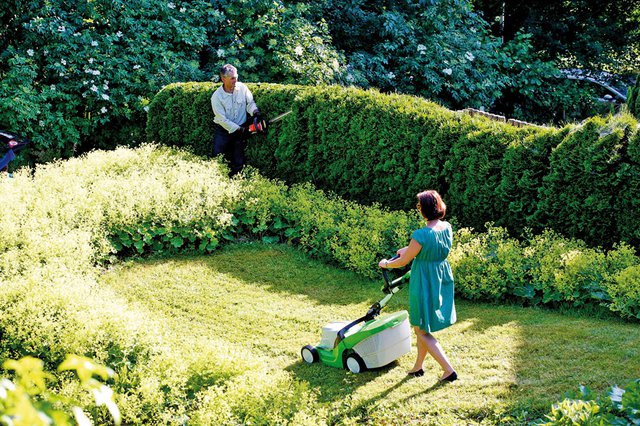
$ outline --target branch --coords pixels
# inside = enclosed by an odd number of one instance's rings
[[[602,78],[603,77],[613,78],[613,75],[606,72],[598,72],[597,78],[589,74],[591,73],[578,69],[567,69],[561,71],[565,78],[570,79],[588,81],[599,85],[607,89],[617,97],[626,102],[627,98],[625,94],[623,94],[615,88]]]

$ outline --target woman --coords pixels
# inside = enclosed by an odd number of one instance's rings
[[[443,369],[443,373],[439,380],[445,382],[451,382],[457,379],[457,374],[437,340],[431,333],[445,328],[456,322],[456,314],[454,302],[454,283],[450,263],[446,260],[452,245],[453,234],[450,223],[440,220],[445,216],[446,206],[438,192],[431,189],[417,194],[418,202],[417,207],[425,220],[427,226],[413,232],[409,245],[397,251],[398,257],[392,260],[382,259],[379,263],[380,268],[400,268],[412,261],[409,292],[410,322],[414,329],[417,339],[417,356],[414,366],[407,374],[418,377],[424,375],[423,364],[426,354],[429,353]]]

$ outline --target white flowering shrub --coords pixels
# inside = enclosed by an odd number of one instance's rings
[[[118,144],[137,145],[144,141],[144,126],[146,122],[146,106],[150,98],[170,82],[209,80],[226,61],[238,64],[243,79],[263,81],[273,78],[314,83],[330,79],[339,66],[337,53],[326,45],[326,31],[304,20],[304,10],[284,8],[283,2],[260,0],[252,8],[238,2],[222,5],[202,0],[188,1],[134,0],[125,2],[106,0],[67,2],[60,0],[29,2],[10,0],[3,3],[0,21],[0,127],[22,133],[31,138],[34,144],[29,151],[36,161],[42,162],[97,148],[111,148]]]
[[[198,70],[198,49],[207,37],[204,28],[191,24],[200,18],[200,12],[193,7],[176,9],[161,1],[145,1],[115,2],[98,0],[74,2],[52,1],[43,3],[11,2],[14,14],[1,40],[0,50],[4,65],[0,67],[0,95],[5,101],[0,104],[0,125],[31,136],[38,159],[43,160],[69,155],[90,136],[105,134],[95,144],[112,140],[115,133],[129,132],[123,140],[142,142],[141,135],[122,125],[130,121],[144,121],[144,109],[148,98],[166,83],[178,79],[196,79],[202,77]]]

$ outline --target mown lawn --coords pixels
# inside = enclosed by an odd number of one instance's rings
[[[184,352],[211,342],[225,352],[215,361],[228,360],[228,378],[250,373],[266,376],[284,371],[298,381],[306,383],[320,405],[326,408],[316,414],[318,423],[339,424],[494,424],[503,423],[524,424],[541,416],[568,391],[576,390],[580,383],[598,391],[640,377],[640,326],[613,319],[595,319],[579,313],[564,314],[531,308],[496,306],[457,300],[459,323],[437,335],[459,373],[460,380],[449,385],[437,386],[440,372],[435,362],[428,358],[425,377],[408,379],[405,372],[412,366],[415,350],[387,367],[357,375],[320,364],[307,365],[301,362],[300,349],[304,344],[319,342],[322,325],[332,321],[354,319],[364,314],[371,304],[383,296],[380,290],[383,281],[372,281],[313,260],[292,248],[246,243],[229,246],[211,256],[187,257],[126,263],[104,274],[101,283],[110,287],[134,307],[145,310],[172,333],[166,344],[183,346]],[[386,312],[407,308],[407,291],[401,291],[390,303]],[[225,370],[225,365],[215,365],[215,371]]]

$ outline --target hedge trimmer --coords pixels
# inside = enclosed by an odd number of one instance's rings
[[[252,122],[247,126],[247,130],[251,135],[258,133],[266,134],[269,126],[281,120],[286,116],[293,112],[290,110],[282,114],[281,114],[270,120],[268,120],[261,115],[258,115],[254,117]]]

